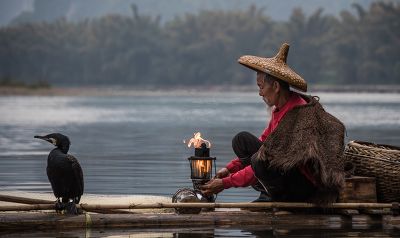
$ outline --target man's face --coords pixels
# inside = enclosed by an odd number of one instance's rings
[[[262,72],[257,72],[257,85],[259,88],[259,95],[264,98],[263,99],[266,104],[271,107],[272,106],[274,105],[276,100],[277,96],[276,92],[274,92],[274,88],[273,86],[274,82],[270,82],[265,78],[266,76],[266,74]]]

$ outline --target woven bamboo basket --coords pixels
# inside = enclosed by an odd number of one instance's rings
[[[352,162],[355,167],[355,175],[371,177],[376,177],[376,182],[377,198],[379,202],[400,202],[400,148],[395,146],[376,144],[360,141],[350,141],[347,145],[345,151],[346,160]]]

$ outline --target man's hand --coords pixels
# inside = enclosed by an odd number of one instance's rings
[[[206,183],[205,185],[201,186],[200,187],[202,193],[207,196],[221,192],[224,188],[222,180],[217,178],[218,179],[213,179]]]
[[[221,179],[226,177],[229,176],[230,173],[228,169],[226,168],[221,168],[218,172],[217,170],[216,177],[216,178],[220,178]]]

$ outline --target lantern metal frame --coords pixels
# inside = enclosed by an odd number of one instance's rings
[[[215,160],[216,162],[216,157],[206,157],[192,156],[188,158],[188,159],[190,163],[191,181],[192,180],[194,188],[197,190],[200,190],[198,186],[202,185],[211,180],[213,174],[212,170],[214,166],[214,174],[216,174],[216,165]],[[204,175],[201,175],[201,171],[199,174],[198,169],[195,164],[197,161],[203,161],[203,162],[207,168],[207,173],[204,173]]]
[[[194,190],[196,194],[199,194],[199,198],[200,197],[204,198],[207,202],[214,202],[216,198],[214,195],[210,195],[206,196],[207,195],[202,194],[200,187],[205,184],[212,179],[213,176],[212,171],[212,167],[214,167],[214,174],[216,174],[216,165],[215,160],[216,162],[216,157],[208,157],[196,156],[192,156],[188,158],[188,159],[190,163],[191,174],[191,178],[193,185]],[[209,171],[205,176],[197,176],[199,177],[194,176],[194,163],[198,161],[210,162],[210,166]]]

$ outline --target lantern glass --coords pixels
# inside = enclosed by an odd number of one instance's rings
[[[209,180],[211,179],[212,171],[212,159],[210,158],[195,157],[197,158],[192,157],[190,158],[191,172],[191,179]]]

